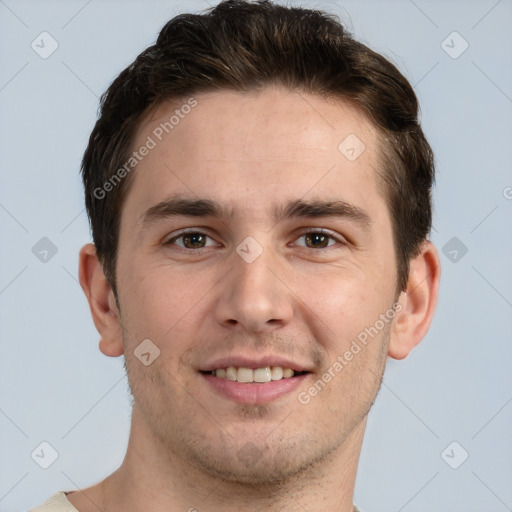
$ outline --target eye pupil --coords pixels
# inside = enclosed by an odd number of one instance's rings
[[[197,249],[205,247],[206,239],[205,235],[200,232],[192,232],[183,234],[180,238],[182,238],[184,247],[188,249]],[[303,235],[308,248],[326,248],[329,244],[330,236],[319,232],[311,232]]]
[[[328,244],[328,239],[329,237],[323,234],[319,233],[309,233],[311,234],[307,234],[305,238],[307,242],[306,242],[308,246],[315,247],[326,247]],[[313,242],[310,246],[309,242]]]
[[[204,237],[202,234],[198,233],[191,233],[183,236],[184,245],[188,247],[188,246],[192,246],[192,248],[204,247]]]

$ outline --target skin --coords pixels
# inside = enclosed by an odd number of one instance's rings
[[[377,133],[366,118],[348,104],[276,88],[243,94],[225,91],[195,95],[198,105],[139,163],[122,209],[117,268],[118,308],[91,243],[83,247],[80,254],[80,280],[101,338],[100,349],[106,356],[124,356],[134,400],[129,447],[118,471],[95,486],[68,495],[68,499],[80,512],[97,511],[183,510],[216,511],[351,511],[356,473],[368,413],[380,387],[387,357],[402,359],[424,338],[435,310],[440,276],[438,252],[429,241],[422,243],[420,255],[412,259],[407,289],[396,297],[396,257],[393,246],[391,217],[378,185]],[[299,388],[263,405],[239,404],[217,393],[197,370],[212,360],[234,353],[249,356],[280,355],[301,363],[311,371]],[[211,199],[232,210],[232,218],[174,216],[145,224],[141,220],[148,209],[178,193],[187,198]],[[353,340],[397,301],[402,305],[395,317],[306,405],[299,403],[298,393],[309,389],[349,348]],[[367,212],[369,229],[350,218],[329,216],[275,220],[274,207],[296,200],[344,201]],[[178,105],[167,102],[147,116],[139,128],[134,147],[140,147],[158,124],[168,119]],[[337,149],[341,141],[351,132],[364,142],[366,150],[352,163]],[[146,367],[133,354],[143,339],[151,339],[161,355]],[[250,235],[264,251],[250,264],[237,254],[236,247]],[[197,250],[190,239],[176,238],[185,227],[209,236],[203,249]],[[316,238],[306,233],[324,228],[336,238]],[[242,457],[250,440],[251,462]]]

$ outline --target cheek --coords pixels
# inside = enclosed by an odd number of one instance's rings
[[[179,351],[179,345],[185,343],[197,330],[201,320],[201,315],[205,315],[203,299],[210,289],[203,276],[188,276],[176,269],[171,268],[167,265],[158,265],[152,266],[146,262],[138,264],[134,262],[125,266],[121,275],[125,277],[119,281],[119,292],[121,305],[123,324],[128,343],[133,344],[147,338],[153,340],[162,351],[162,357],[167,348],[172,347],[174,352]]]
[[[393,297],[392,293],[393,287],[391,283],[370,272],[357,271],[347,272],[340,270],[337,276],[334,271],[328,278],[318,280],[318,276],[304,277],[297,291],[297,295],[300,299],[299,307],[310,325],[315,326],[314,334],[317,340],[332,351],[340,351],[370,325],[374,324],[387,309],[391,307]]]

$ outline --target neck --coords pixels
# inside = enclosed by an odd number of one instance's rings
[[[247,509],[275,512],[284,510],[302,512],[306,510],[313,512],[329,510],[343,512],[352,512],[356,472],[366,424],[366,416],[349,434],[341,445],[321,461],[286,481],[279,481],[265,487],[221,480],[203,472],[188,461],[168,452],[151,433],[135,406],[132,418],[132,426],[127,454],[120,468],[102,483],[102,510],[132,512],[149,509],[153,512],[168,512],[170,504],[174,510],[199,511],[204,509],[231,512]]]

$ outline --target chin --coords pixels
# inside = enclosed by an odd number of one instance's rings
[[[312,468],[323,461],[337,446],[320,446],[317,439],[305,439],[300,442],[289,438],[285,440],[279,439],[272,443],[268,438],[262,442],[244,440],[237,442],[232,438],[225,440],[231,445],[207,446],[193,443],[184,448],[188,453],[189,460],[193,461],[197,469],[210,477],[249,488],[256,487],[262,489],[275,488],[294,480],[298,480]]]

